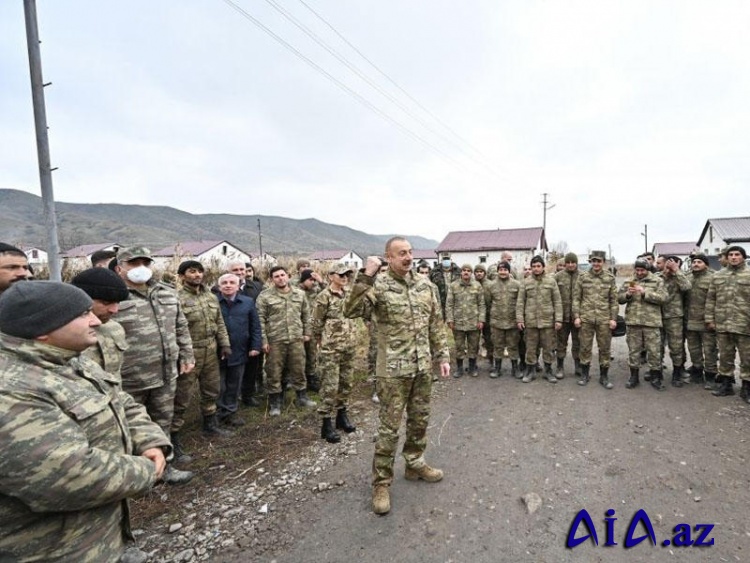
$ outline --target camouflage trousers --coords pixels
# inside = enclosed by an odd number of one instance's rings
[[[595,323],[583,322],[580,329],[580,362],[584,365],[590,365],[592,361],[593,351],[593,343],[595,337],[596,339],[599,357],[599,363],[600,367],[610,367],[612,333],[609,326],[609,320],[602,320]]]
[[[492,334],[492,329],[488,321],[486,321],[483,327],[482,334],[482,339],[487,355],[486,357],[489,359],[494,357],[494,344]]]
[[[368,376],[374,376],[376,370],[377,348],[377,330],[374,323],[369,323],[368,326],[369,343],[367,356],[368,370]]]
[[[556,331],[556,354],[557,358],[565,359],[567,352],[568,340],[571,339],[571,351],[573,360],[578,360],[580,356],[580,329],[576,328],[572,322],[563,322],[561,330]]]
[[[687,331],[686,336],[688,349],[691,361],[693,367],[703,369],[707,372],[717,374],[718,350],[716,333],[712,331]]]
[[[135,391],[128,391],[135,401],[140,404],[145,406],[147,413],[153,422],[157,424],[162,430],[166,436],[170,436],[173,414],[175,393],[177,384],[177,377],[164,384],[161,387]]]
[[[430,372],[420,372],[412,378],[377,378],[377,392],[380,399],[379,424],[373,463],[373,485],[391,485],[393,478],[393,468],[398,441],[398,434],[405,409],[407,415],[405,440],[402,451],[407,467],[417,468],[424,465],[423,455],[427,445],[426,433],[429,421],[432,378]]]
[[[287,343],[281,342],[271,343],[269,352],[266,357],[267,390],[269,394],[282,393],[282,374],[286,371],[293,388],[297,390],[306,390],[305,365],[305,350],[303,340]]]
[[[467,357],[474,360],[477,356],[481,334],[479,330],[464,331],[453,330],[456,352],[456,360],[462,360]]]
[[[312,339],[304,343],[305,353],[305,376],[311,376],[317,372],[317,357],[318,353],[317,348],[317,343]]]
[[[494,359],[502,359],[504,351],[507,348],[509,358],[512,360],[519,360],[519,347],[520,333],[517,328],[507,329],[502,329],[491,326],[492,335],[492,339],[494,350]]]
[[[178,375],[174,400],[174,413],[171,428],[171,432],[177,432],[183,427],[185,420],[185,414],[189,407],[194,392],[196,379],[198,383],[200,398],[200,409],[203,416],[211,415],[216,412],[216,402],[219,396],[220,386],[219,363],[216,346],[194,348],[195,366],[191,373]]]
[[[526,356],[525,361],[527,365],[535,365],[537,361],[539,348],[543,351],[542,357],[545,364],[551,364],[554,360],[554,356],[553,352],[556,344],[555,335],[555,330],[553,327],[541,328],[534,328],[526,326],[525,330],[526,352]]]
[[[322,417],[327,418],[335,417],[338,409],[348,407],[352,386],[355,349],[350,348],[340,351],[321,349],[318,354],[318,366],[321,383],[320,395],[321,399],[317,411]]]
[[[685,350],[684,329],[683,318],[673,318],[663,319],[663,326],[665,342],[669,349],[670,356],[673,366],[682,366],[685,361]]]
[[[656,327],[648,327],[640,325],[628,325],[626,337],[629,352],[628,357],[628,364],[630,368],[635,369],[640,368],[641,352],[645,350],[647,354],[649,370],[661,371],[661,356],[660,352],[662,347],[661,340],[660,328]]]
[[[719,375],[724,376],[734,377],[735,363],[736,355],[739,355],[740,365],[740,380],[750,380],[750,336],[733,333],[724,333],[722,332],[717,334],[717,338],[719,353]]]

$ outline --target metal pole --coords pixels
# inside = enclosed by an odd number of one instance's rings
[[[258,231],[259,243],[259,248],[261,264],[261,268],[263,267],[264,259],[263,251],[262,246],[262,242],[261,221],[259,217],[257,220]]]
[[[44,95],[44,85],[42,74],[39,35],[35,0],[24,0],[24,7],[33,104],[40,180],[42,197],[44,209],[44,217],[47,234],[47,245],[50,280],[61,281],[60,252],[57,229],[55,206],[52,183],[52,173]]]

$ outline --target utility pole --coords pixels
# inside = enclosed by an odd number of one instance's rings
[[[644,244],[644,248],[645,248],[644,252],[649,252],[648,243],[648,228],[647,224],[645,225],[644,226],[644,232],[641,233],[645,240]]]
[[[261,266],[261,270],[264,262],[264,258],[262,246],[262,242],[261,221],[259,217],[257,220],[258,231],[259,243],[259,247]]]
[[[543,209],[543,235],[545,240],[547,240],[546,225],[546,219],[547,211],[555,207],[555,204],[549,205],[547,204],[549,203],[547,197],[550,194],[546,193],[543,193],[543,203],[542,201]],[[546,259],[546,251],[543,250],[543,253]]]
[[[52,183],[52,174],[44,94],[44,87],[48,85],[43,82],[36,7],[35,0],[24,0],[24,9],[31,82],[32,97],[35,125],[40,180],[46,230],[50,280],[61,281],[60,252],[57,229],[55,206]]]

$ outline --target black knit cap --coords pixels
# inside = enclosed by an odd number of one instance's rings
[[[81,272],[71,280],[71,284],[83,290],[87,295],[93,299],[109,302],[119,302],[128,299],[129,295],[129,291],[124,281],[115,273],[111,270],[104,268],[91,268]]]
[[[25,253],[20,249],[14,246],[10,245],[6,243],[0,242],[0,253],[6,253],[6,252],[15,254],[24,255],[25,257]]]
[[[302,271],[300,275],[299,282],[302,283],[313,277],[313,270],[311,269],[306,269]]]
[[[509,262],[505,261],[502,261],[497,264],[497,268],[498,270],[502,268],[510,272],[511,271],[511,267]]]
[[[635,261],[634,268],[642,268],[647,270],[651,269],[650,268],[649,262],[644,259],[640,259],[640,258]]]
[[[691,261],[699,260],[702,261],[705,265],[709,265],[709,260],[706,254],[702,253],[698,253],[690,255]]]
[[[181,263],[178,268],[178,275],[184,275],[187,271],[187,270],[192,268],[197,270],[201,272],[205,271],[203,264],[201,262],[193,260],[188,260]]]
[[[545,262],[541,255],[536,255],[530,260],[530,264],[539,263],[543,266],[545,266]]]
[[[27,339],[32,339],[49,333],[64,326],[90,309],[92,305],[92,299],[79,288],[59,282],[47,281],[20,281],[15,283],[0,296],[0,331],[9,335]]]
[[[747,254],[745,250],[742,246],[734,245],[732,246],[731,246],[726,249],[727,254],[727,256],[729,252],[735,251],[740,252],[741,256],[742,255],[743,259],[747,259]]]

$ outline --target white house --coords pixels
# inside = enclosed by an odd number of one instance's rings
[[[459,265],[469,263],[473,265],[482,264],[492,264],[500,261],[502,253],[506,251],[513,253],[513,266],[519,268],[528,263],[534,255],[547,250],[547,245],[543,227],[534,228],[504,229],[473,231],[459,231],[449,232],[437,248],[438,260],[447,258]]]
[[[21,247],[27,258],[28,263],[35,269],[40,267],[47,266],[48,262],[48,255],[47,251],[38,247]]]
[[[112,251],[117,252],[124,246],[120,244],[111,242],[104,242],[77,246],[61,254],[64,267],[74,270],[79,270],[86,269],[91,267],[91,257],[94,252],[101,251]]]
[[[699,237],[697,247],[703,253],[709,255],[718,255],[725,246],[737,245],[743,247],[750,255],[750,217],[738,217],[736,218],[722,218],[708,219]]]
[[[432,268],[435,268],[438,264],[438,257],[437,253],[435,249],[412,249],[413,263],[413,268],[417,269],[416,268],[419,262],[423,260]]]
[[[352,250],[345,250],[338,249],[334,250],[320,250],[309,256],[310,263],[336,263],[350,268],[355,271],[363,267],[364,261],[362,257]]]
[[[225,240],[215,241],[183,241],[152,252],[156,268],[164,269],[177,268],[180,262],[191,259],[199,261],[207,267],[212,266],[222,268],[230,261],[237,261],[250,262],[251,254]]]

